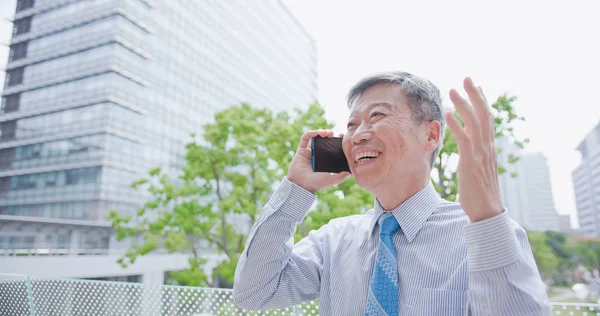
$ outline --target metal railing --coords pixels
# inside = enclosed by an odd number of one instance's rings
[[[319,315],[318,300],[282,309],[257,312],[244,310],[234,305],[231,289],[191,287],[166,285],[148,285],[137,283],[75,279],[37,277],[25,275],[0,274],[0,313],[4,315],[158,315],[308,315]],[[552,302],[553,315],[600,315],[600,304]]]
[[[91,256],[124,255],[129,249],[113,248],[106,249],[96,248],[82,249],[60,248],[37,248],[33,249],[19,248],[15,248],[11,249],[0,249],[0,256],[40,256]],[[158,249],[153,252],[153,254],[163,255],[176,253],[183,254],[189,254],[190,252],[186,250],[182,250],[175,252],[170,252],[165,249]],[[197,250],[206,252],[211,251],[208,247]],[[2,274],[0,274],[0,283],[2,279]]]

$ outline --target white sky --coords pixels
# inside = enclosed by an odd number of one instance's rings
[[[426,77],[439,86],[445,95],[446,106],[450,106],[446,92],[451,88],[461,88],[464,76],[471,76],[477,84],[481,85],[490,101],[505,91],[517,96],[517,113],[526,117],[527,123],[518,127],[517,134],[532,139],[528,151],[542,151],[548,158],[556,207],[560,214],[576,214],[570,173],[579,164],[579,155],[574,148],[600,120],[600,102],[598,96],[600,85],[600,4],[597,0],[529,1],[508,0],[496,1],[384,1],[284,0],[292,12],[316,40],[318,49],[320,102],[327,110],[327,118],[337,123],[337,130],[342,131],[348,114],[345,106],[344,97],[349,87],[364,75],[383,70],[404,70]],[[10,18],[14,11],[15,0],[0,0],[0,18]],[[9,43],[12,24],[0,20],[0,44]],[[0,63],[6,64],[7,47],[0,45]],[[0,84],[5,80],[2,73]]]
[[[484,89],[489,100],[495,100],[500,93],[508,92],[517,96],[516,110],[528,120],[516,130],[520,137],[529,137],[531,141],[528,151],[542,151],[548,159],[556,208],[560,214],[576,214],[571,178],[571,172],[579,163],[580,155],[575,149],[583,138],[600,120],[600,18],[600,2],[595,0],[551,1],[520,1],[510,0],[494,1],[348,1],[286,0],[288,7],[316,40],[318,52],[320,101],[327,110],[328,118],[336,122],[338,130],[343,131],[347,113],[344,97],[351,85],[365,74],[385,70],[404,70],[428,78],[442,90],[447,108],[451,106],[448,95],[449,88],[462,89],[462,78],[469,76]]]

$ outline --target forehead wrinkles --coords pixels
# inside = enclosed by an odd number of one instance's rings
[[[353,109],[351,114],[353,114],[357,112],[367,112],[373,109],[374,108],[381,107],[385,108],[389,110],[394,110],[395,106],[392,102],[380,100],[381,101],[368,101],[357,103],[355,107]]]
[[[402,116],[410,113],[410,109],[402,107],[402,100],[396,100],[394,101],[368,101],[357,103],[350,113],[349,118],[352,118],[357,116],[369,114],[372,110],[377,109],[385,109],[388,114],[395,116]]]

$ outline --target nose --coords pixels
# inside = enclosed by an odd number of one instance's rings
[[[352,139],[353,143],[358,144],[363,143],[368,140],[371,139],[372,133],[371,129],[369,125],[370,124],[360,124],[355,131],[352,137]]]

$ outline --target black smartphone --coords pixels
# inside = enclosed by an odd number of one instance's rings
[[[350,172],[348,162],[342,148],[342,138],[338,137],[333,137],[329,138],[317,136],[312,138],[311,142],[312,162],[312,167],[313,171],[318,172],[339,173],[345,171]]]

